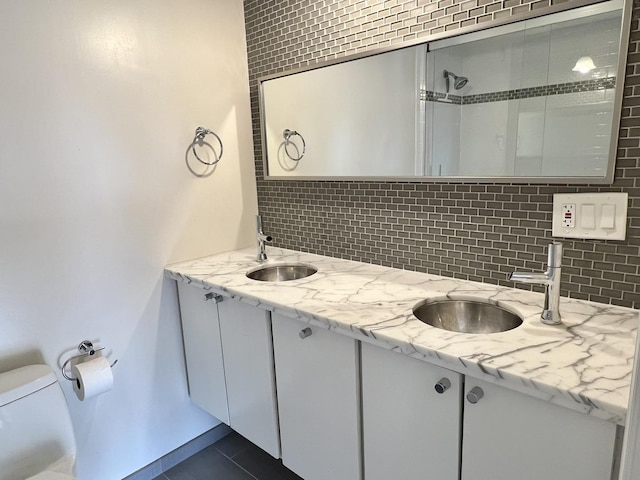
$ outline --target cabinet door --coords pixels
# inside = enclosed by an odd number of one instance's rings
[[[218,306],[223,348],[230,426],[243,436],[276,458],[280,458],[280,450],[276,402],[271,325],[270,315],[267,311],[230,299],[224,299]]]
[[[306,480],[360,480],[360,464],[358,343],[354,340],[321,328],[311,327],[289,318],[272,314],[273,334],[282,454],[283,463]],[[302,339],[300,333],[304,330],[311,333]]]
[[[467,377],[465,391],[482,392],[480,398],[476,395],[477,403],[473,404],[466,398],[464,404],[464,429],[462,453],[462,480],[567,480],[571,479],[590,480],[609,480],[611,476],[616,428],[615,424],[603,421],[520,393]]]
[[[178,282],[178,288],[189,389],[189,393],[192,401],[224,423],[229,424],[229,418],[223,361],[221,339],[217,307],[215,301],[209,301],[205,299],[206,292],[199,288]]]
[[[458,480],[459,468],[462,385],[462,375],[388,350],[362,343],[362,393],[364,473],[365,480],[416,479]]]

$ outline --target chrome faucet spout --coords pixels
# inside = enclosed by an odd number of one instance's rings
[[[264,234],[263,231],[261,215],[257,215],[257,221],[256,225],[257,231],[257,262],[264,262],[267,260],[266,249],[266,244],[273,242],[273,237]]]
[[[513,272],[508,275],[508,280],[522,283],[533,284],[548,284],[549,278],[547,272],[542,273],[524,272]]]
[[[560,298],[561,265],[562,253],[562,244],[557,241],[549,245],[547,269],[543,273],[529,272],[513,272],[507,275],[507,279],[511,281],[530,284],[539,284],[545,286],[545,297],[543,310],[541,314],[541,322],[550,325],[557,325],[561,323],[561,315],[559,310]]]

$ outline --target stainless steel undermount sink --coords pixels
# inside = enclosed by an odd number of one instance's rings
[[[448,300],[432,301],[426,300],[415,305],[413,311],[414,315],[421,321],[429,325],[446,330],[464,333],[494,333],[508,331],[521,325],[524,321],[519,316],[503,308],[496,305],[479,301],[463,300]]]
[[[246,273],[247,277],[254,280],[270,282],[277,282],[295,280],[305,278],[314,274],[317,272],[317,268],[310,265],[300,264],[275,264],[273,265],[266,265],[252,270]]]

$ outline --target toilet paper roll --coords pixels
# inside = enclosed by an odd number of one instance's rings
[[[111,367],[108,361],[105,357],[96,357],[71,367],[72,376],[77,379],[73,382],[75,392],[80,401],[99,395],[112,389],[113,383],[113,376]]]

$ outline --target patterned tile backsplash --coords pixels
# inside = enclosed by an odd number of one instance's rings
[[[511,100],[532,98],[573,93],[597,91],[615,88],[615,77],[601,79],[548,85],[537,87],[533,87],[487,93],[471,95],[462,95],[446,94],[441,92],[425,91],[420,91],[420,96],[421,100],[432,101],[440,101],[445,99],[450,103],[460,105],[476,104]]]
[[[634,0],[633,22],[624,85],[624,97],[614,185],[606,186],[350,181],[285,181],[264,179],[261,137],[259,121],[257,78],[351,54],[390,45],[485,22],[495,22],[510,16],[548,8],[565,0],[244,0],[245,7],[259,209],[264,218],[265,229],[281,247],[446,276],[522,288],[529,288],[506,281],[506,274],[516,269],[541,270],[545,267],[547,244],[551,242],[552,197],[554,193],[623,191],[629,194],[627,238],[624,242],[565,239],[561,295],[636,308],[640,306],[640,0]]]

